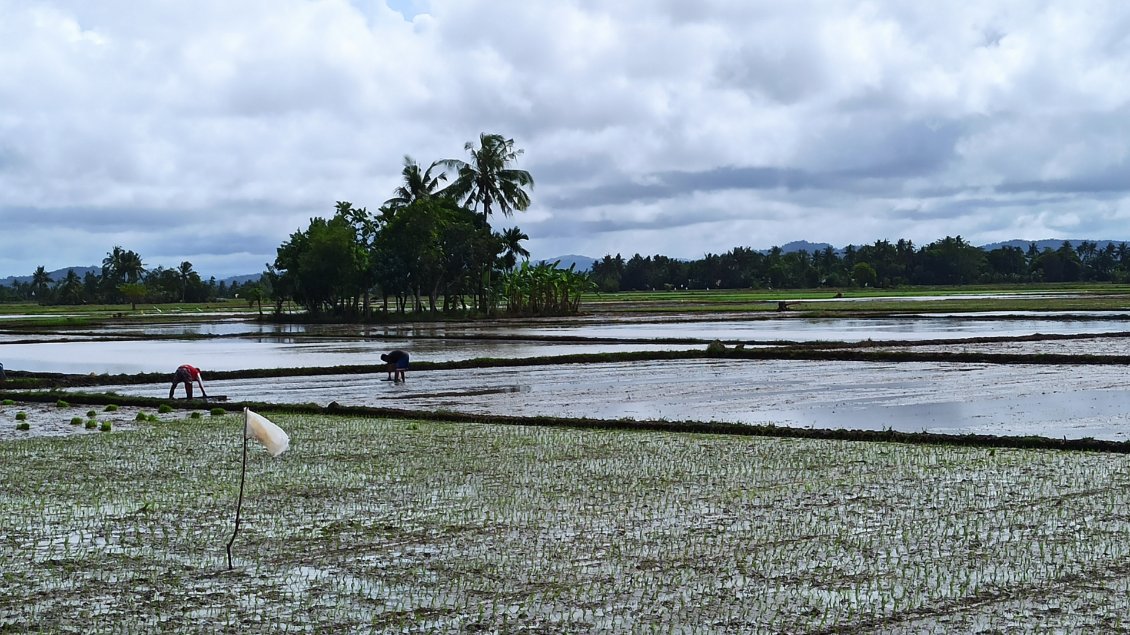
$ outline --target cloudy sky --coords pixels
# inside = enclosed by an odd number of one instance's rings
[[[425,165],[440,158],[465,158],[463,144],[488,131],[512,137],[535,181],[531,208],[511,219],[527,233],[534,257],[644,253],[694,258],[740,246],[766,248],[799,239],[841,245],[907,237],[920,244],[958,233],[975,244],[1009,239],[1080,238],[1130,240],[1130,5],[1117,1],[986,0],[979,2],[680,0],[197,0],[186,2],[159,0],[0,0],[0,276],[29,274],[33,269],[97,264],[115,244],[139,252],[148,267],[190,261],[201,274],[221,276],[260,272],[283,240],[344,199],[375,210],[395,189],[405,153]]]

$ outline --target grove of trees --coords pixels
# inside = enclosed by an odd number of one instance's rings
[[[660,255],[643,257],[637,253],[626,261],[621,255],[607,255],[593,264],[590,276],[601,291],[672,289],[752,288],[882,287],[886,288],[904,285],[959,285],[989,283],[1070,282],[1130,282],[1130,247],[1125,243],[1109,243],[1101,248],[1093,241],[1083,241],[1074,247],[1066,240],[1056,249],[1038,250],[1033,242],[1025,249],[1009,246],[986,250],[971,245],[960,236],[948,237],[917,248],[909,240],[881,241],[862,246],[848,246],[840,252],[829,247],[815,252],[799,251],[785,253],[777,246],[765,253],[739,246],[723,254],[709,254],[698,260],[683,261]]]
[[[535,183],[528,172],[512,167],[523,151],[514,147],[514,140],[484,132],[477,141],[465,144],[468,160],[443,159],[424,168],[410,157],[405,156],[401,184],[374,214],[347,201],[338,201],[332,218],[312,218],[307,229],[294,232],[277,250],[277,256],[267,273],[276,310],[292,300],[312,314],[349,318],[368,317],[376,310],[384,313],[469,311],[487,315],[502,307],[513,313],[532,314],[577,312],[581,295],[592,287],[585,275],[544,265],[531,267],[526,260],[518,267],[518,258],[528,258],[529,252],[520,244],[529,237],[516,227],[495,233],[489,221],[496,211],[507,217],[530,206],[528,189]]]

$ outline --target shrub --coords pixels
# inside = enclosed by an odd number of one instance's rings
[[[222,408],[217,407],[211,409],[210,414],[213,416],[222,416],[226,414],[226,410]]]
[[[27,418],[27,413],[22,411],[16,413],[15,418],[18,421],[25,421]]]
[[[70,420],[70,424],[75,426],[80,425],[84,422],[83,421],[82,417],[74,417]]]
[[[17,423],[16,429],[18,430],[25,431],[30,429],[30,424],[25,421],[18,424]]]
[[[64,408],[69,407],[70,404],[66,401],[61,399],[56,402],[56,406],[60,408]]]

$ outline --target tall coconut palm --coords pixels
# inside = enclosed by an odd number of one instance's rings
[[[433,177],[433,172],[437,167],[442,168],[439,162],[433,162],[426,170],[422,171],[419,165],[409,155],[404,156],[404,166],[402,170],[403,184],[394,191],[395,196],[384,203],[384,207],[395,209],[405,206],[416,200],[430,197],[436,194],[440,183],[447,180],[446,174],[442,172]]]
[[[53,281],[49,274],[45,270],[45,266],[40,266],[34,271],[31,282],[31,290],[40,303],[46,300],[46,293],[50,285]]]
[[[515,169],[510,167],[524,151],[514,148],[514,139],[505,139],[502,135],[482,133],[477,149],[472,141],[465,144],[465,149],[471,156],[470,162],[454,159],[442,160],[440,164],[455,171],[457,177],[444,193],[455,198],[476,211],[481,211],[485,220],[497,209],[509,218],[515,210],[524,211],[530,206],[529,194],[523,189],[535,185],[528,171]]]
[[[517,258],[521,257],[527,260],[530,255],[529,251],[521,245],[521,241],[529,239],[529,236],[523,232],[517,227],[512,227],[503,231],[499,236],[503,248],[503,252],[500,258],[503,268],[509,271],[513,270],[517,263]]]
[[[179,266],[177,270],[178,277],[180,277],[182,294],[181,303],[186,302],[188,284],[191,276],[196,273],[193,269],[193,265],[188,261],[183,261]]]
[[[116,283],[123,281],[133,283],[139,281],[145,271],[141,258],[136,252],[125,250],[118,246],[114,246],[112,250],[102,262],[102,269],[103,277]]]
[[[83,300],[83,286],[82,279],[77,275],[73,269],[69,269],[65,278],[59,285],[57,291],[59,297],[62,303],[73,305],[81,304]]]

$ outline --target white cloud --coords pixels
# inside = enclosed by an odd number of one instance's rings
[[[921,243],[957,233],[972,241],[1058,237],[1125,239],[1127,133],[1130,9],[1114,1],[997,0],[968,5],[893,2],[570,1],[542,3],[507,0],[270,0],[161,3],[0,0],[0,254],[0,276],[98,262],[115,243],[137,251],[152,265],[192,261],[204,275],[257,272],[289,234],[342,199],[375,209],[394,189],[405,153],[422,162],[463,155],[462,145],[485,131],[512,135],[536,181],[531,211],[512,220],[528,232],[535,258],[570,253],[663,253],[688,258],[741,245],[760,247],[801,239],[841,244],[907,237]]]

